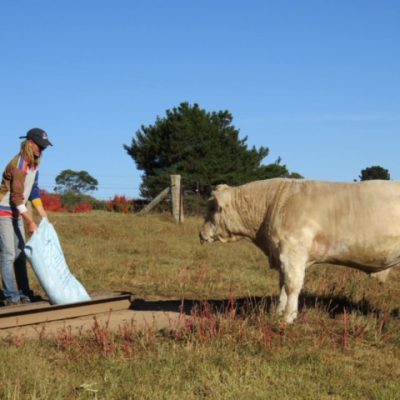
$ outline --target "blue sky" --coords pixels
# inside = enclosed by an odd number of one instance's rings
[[[161,0],[0,0],[0,168],[19,150],[19,137],[32,127],[40,127],[46,130],[55,146],[45,152],[41,169],[41,187],[51,191],[55,185],[55,178],[63,169],[86,170],[100,182],[96,197],[107,199],[117,194],[138,198],[141,173],[122,147],[129,144],[140,126],[153,124],[157,116],[163,117],[166,111],[185,101],[198,104],[208,111],[229,110],[234,118],[233,123],[248,140],[248,146],[267,146],[271,152],[263,163],[272,163],[279,157],[289,170],[298,172],[307,178],[335,181],[353,181],[367,166],[378,165],[388,169],[393,179],[400,179],[400,22],[400,2],[385,0],[252,1],[212,0],[195,1]]]

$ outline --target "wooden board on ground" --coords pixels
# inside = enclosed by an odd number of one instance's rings
[[[166,301],[139,300],[135,303],[130,294],[121,297],[113,295],[94,296],[91,298],[97,301],[97,307],[87,307],[87,302],[77,303],[72,307],[65,306],[65,310],[54,310],[55,314],[51,315],[52,319],[47,314],[47,319],[43,318],[45,312],[52,308],[59,308],[64,306],[52,306],[47,302],[43,302],[5,307],[0,307],[0,338],[9,338],[13,340],[28,339],[55,338],[65,335],[70,335],[93,334],[97,325],[110,331],[117,331],[121,329],[130,329],[134,331],[149,330],[154,332],[161,330],[176,330],[184,325],[187,315],[180,310],[180,300]],[[108,300],[113,296],[115,301],[111,308]],[[17,317],[20,321],[19,325],[16,324]],[[21,324],[23,316],[25,324]]]
[[[90,301],[80,302],[61,305],[51,305],[45,302],[26,304],[15,306],[4,307],[0,309],[0,329],[29,325],[52,321],[69,319],[79,317],[101,313],[127,309],[131,306],[131,296],[127,294],[115,296],[102,296],[94,298]]]

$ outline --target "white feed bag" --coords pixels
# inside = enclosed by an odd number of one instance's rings
[[[42,219],[37,230],[31,237],[25,246],[25,253],[32,265],[34,271],[42,287],[50,299],[51,304],[65,304],[90,300],[90,296],[82,285],[70,272],[67,264],[56,232],[52,224],[46,219]]]

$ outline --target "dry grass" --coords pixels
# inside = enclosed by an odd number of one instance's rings
[[[59,235],[70,269],[90,292],[129,291],[138,299],[171,298],[199,301],[186,325],[179,331],[138,331],[130,325],[121,326],[119,332],[111,332],[106,325],[94,324],[90,335],[73,335],[65,328],[55,339],[30,342],[11,337],[0,344],[0,399],[313,399],[394,399],[400,397],[400,321],[398,317],[400,298],[400,271],[394,271],[389,282],[383,286],[358,271],[333,266],[316,266],[309,269],[301,301],[302,308],[298,321],[292,326],[284,326],[272,313],[278,292],[276,272],[269,270],[265,256],[248,242],[229,245],[201,246],[197,238],[201,219],[188,218],[184,225],[176,225],[168,215],[139,216],[94,212],[80,215],[56,214],[50,216]]]
[[[225,248],[214,246],[200,246],[198,236],[198,231],[202,219],[188,219],[185,224],[175,224],[169,214],[142,216],[127,215],[114,213],[94,212],[87,214],[54,214],[51,218],[59,235],[68,264],[71,270],[90,292],[106,291],[110,290],[129,291],[139,296],[186,298],[209,298],[213,296],[224,298],[228,295],[231,285],[235,285],[242,295],[261,295],[277,285],[274,281],[269,288],[265,273],[267,269],[267,263],[264,255],[248,243],[243,242],[238,245]]]

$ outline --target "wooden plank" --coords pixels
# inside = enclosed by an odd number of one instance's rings
[[[131,305],[131,296],[128,294],[109,297],[107,296],[98,297],[90,301],[60,305],[51,305],[44,303],[7,307],[0,310],[0,329],[21,326],[80,317],[113,311],[129,309]]]
[[[147,213],[168,196],[170,189],[171,188],[167,187],[155,198],[145,207],[137,214],[145,214]]]
[[[11,314],[17,310],[22,310],[26,311],[49,307],[50,303],[46,301],[43,301],[39,302],[29,303],[27,304],[15,305],[0,307],[0,319],[5,315]]]

